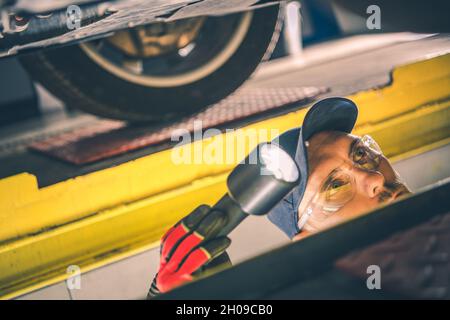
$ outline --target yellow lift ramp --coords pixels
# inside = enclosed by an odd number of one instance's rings
[[[161,235],[168,228],[200,203],[214,204],[226,190],[225,179],[235,163],[189,164],[176,164],[173,160],[174,153],[187,154],[193,157],[199,152],[209,149],[222,150],[234,150],[244,141],[248,152],[258,143],[274,137],[259,137],[259,141],[244,140],[251,130],[269,129],[280,134],[299,125],[308,109],[302,109],[246,125],[238,130],[221,134],[172,149],[162,151],[112,167],[39,188],[36,176],[25,172],[0,180],[0,297],[6,300],[67,279],[67,266],[78,265],[83,273],[158,246]],[[360,92],[349,96],[359,107],[360,114],[355,131],[356,134],[369,134],[376,139],[387,156],[394,162],[448,144],[450,140],[450,54],[445,54],[397,67],[392,71],[390,83],[382,87]]]

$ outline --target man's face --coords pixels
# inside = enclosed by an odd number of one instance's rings
[[[403,183],[387,159],[380,153],[364,144],[360,137],[340,132],[329,131],[316,134],[308,142],[309,177],[304,196],[299,207],[299,221],[303,226],[303,231],[293,239],[296,240],[301,239],[309,234],[325,229],[345,220],[361,214],[374,208],[383,203],[390,203],[403,194],[411,193]]]

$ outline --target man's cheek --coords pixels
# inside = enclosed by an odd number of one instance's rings
[[[332,223],[336,223],[345,221],[352,218],[357,217],[374,209],[379,206],[378,200],[374,198],[369,198],[365,196],[356,194],[352,201],[345,206],[339,211],[335,215],[334,219],[329,221]]]
[[[376,208],[379,204],[377,198],[369,198],[361,194],[357,194],[353,199],[338,211],[334,214],[330,215],[325,219],[319,219],[317,216],[319,215],[312,215],[307,224],[307,230],[312,232],[316,232],[324,230],[335,226],[348,220],[370,211]]]

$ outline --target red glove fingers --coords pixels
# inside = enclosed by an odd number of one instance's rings
[[[169,255],[172,249],[176,248],[178,241],[179,241],[192,230],[194,230],[202,220],[203,218],[207,216],[210,210],[210,206],[202,205],[195,209],[192,213],[180,221],[174,226],[164,235],[162,239],[161,252],[161,259],[166,261],[170,258]]]
[[[183,223],[179,223],[175,228],[167,237],[162,243],[161,257],[161,261],[163,261],[167,262],[169,259],[171,254],[173,254],[173,249],[177,247],[180,241],[184,239],[184,237],[188,235],[190,231],[190,230],[185,227]]]
[[[227,249],[231,242],[230,238],[222,237],[210,241],[202,246],[197,248],[192,251],[180,262],[175,270],[171,270],[166,267],[158,273],[157,284],[158,289],[162,292],[166,292],[193,279],[192,274],[204,265],[211,261]]]
[[[183,283],[192,279],[192,273],[225,251],[230,243],[230,239],[223,237],[214,239],[226,222],[226,217],[222,212],[214,211],[210,211],[209,206],[200,206],[192,213],[178,223],[166,233],[163,237],[161,248],[161,255],[160,268],[156,280],[157,287],[161,292],[165,292]]]
[[[196,229],[184,235],[180,238],[177,237],[188,229],[184,225],[184,221],[166,240],[168,247],[173,240],[177,239],[171,250],[166,257],[166,259],[171,260],[166,264],[168,269],[175,270],[181,262],[189,253],[192,250],[202,242],[212,238],[219,232],[224,225],[226,221],[225,215],[220,212],[214,211],[216,212],[211,212],[205,217],[201,221],[196,227]]]
[[[210,241],[207,243],[191,252],[187,258],[180,264],[179,268],[176,272],[180,274],[191,274],[198,270],[202,266],[208,263],[222,253],[228,248],[231,243],[230,239],[226,237],[222,237]]]

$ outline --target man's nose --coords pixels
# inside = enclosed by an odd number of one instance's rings
[[[362,187],[364,192],[371,198],[373,198],[379,195],[383,190],[385,182],[385,180],[384,175],[377,171],[370,171],[360,170],[359,174],[360,184]]]

